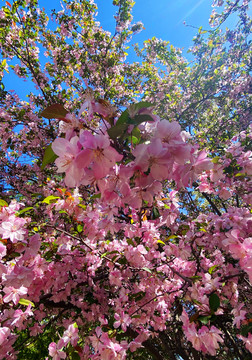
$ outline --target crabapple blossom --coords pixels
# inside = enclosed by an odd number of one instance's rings
[[[10,329],[7,327],[1,327],[0,330],[0,345],[4,344],[3,343],[7,338],[10,334]]]
[[[252,334],[250,333],[249,333],[247,338],[241,335],[238,335],[238,338],[242,340],[245,344],[246,349],[248,349],[251,353],[252,351]]]
[[[73,346],[76,346],[79,338],[78,332],[78,328],[74,326],[76,325],[74,324],[70,325],[69,325],[68,329],[65,331],[61,339],[64,346],[70,342]]]
[[[121,312],[120,315],[116,313],[115,312],[114,318],[115,316],[116,322],[114,324],[114,328],[117,328],[121,326],[122,330],[125,331],[126,331],[127,327],[130,325],[131,321],[131,320],[128,314],[126,314],[123,312]]]
[[[66,172],[65,184],[69,186],[75,186],[79,184],[83,175],[83,170],[78,168],[75,164],[76,159],[80,152],[80,146],[78,145],[79,139],[76,135],[69,140],[62,138],[54,139],[56,140],[52,144],[52,148],[55,154],[59,156],[55,162],[58,168],[57,172]],[[90,151],[85,151],[85,163],[81,165],[84,167],[89,164],[90,155]]]
[[[108,137],[103,135],[95,135],[95,136],[85,130],[80,137],[80,143],[85,148],[78,155],[76,159],[77,166],[80,170],[87,166],[87,161],[92,163],[91,168],[94,175],[95,179],[99,179],[105,176],[109,172],[110,168],[114,166],[116,162],[122,160],[122,155],[118,154],[115,149],[110,146],[110,142]]]
[[[4,287],[3,290],[6,295],[3,297],[3,301],[6,303],[13,301],[14,304],[17,305],[20,299],[20,296],[26,295],[28,290],[26,287],[22,286],[21,287],[17,289],[13,287]]]
[[[49,352],[49,355],[53,358],[51,359],[56,360],[65,359],[66,357],[66,353],[64,351],[60,351],[57,347],[57,344],[53,342],[51,343],[50,344],[48,348]]]
[[[143,43],[143,48],[135,47],[140,62],[127,62],[125,49],[132,36],[141,26],[132,23],[133,0],[116,0],[115,34],[104,30],[97,21],[97,5],[91,0],[63,0],[60,9],[53,10],[50,18],[37,0],[5,2],[0,11],[1,90],[0,97],[0,180],[0,359],[49,357],[55,360],[66,359],[105,360],[134,358],[163,359],[167,358],[199,359],[207,357],[242,360],[251,354],[251,282],[252,278],[251,149],[252,132],[250,106],[251,79],[249,38],[251,25],[247,1],[214,1],[215,8],[210,19],[212,31],[198,30],[190,50],[190,63],[182,54],[182,50],[154,36]],[[18,81],[31,81],[34,89],[25,100],[8,87],[8,76],[18,77]],[[222,26],[230,16],[235,19],[230,30]],[[40,60],[41,51],[47,60]]]
[[[3,221],[0,228],[0,232],[3,238],[9,238],[11,242],[15,243],[19,241],[26,241],[25,238],[26,231],[24,230],[24,226],[26,222],[26,220],[12,215],[8,218],[8,221]]]

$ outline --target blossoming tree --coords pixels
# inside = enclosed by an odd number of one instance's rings
[[[53,26],[48,26],[49,18],[36,0],[17,0],[2,7],[0,11],[1,81],[0,137],[1,141],[0,260],[0,359],[7,359],[175,359],[249,359],[252,351],[251,286],[252,277],[251,152],[252,129],[249,111],[250,61],[248,1],[215,1],[210,30],[198,29],[191,52],[196,60],[192,66],[182,57],[180,50],[156,38],[146,41],[143,49],[135,46],[142,63],[126,63],[125,45],[134,33],[141,30],[142,23],[132,24],[132,0],[113,0],[117,9],[115,34],[103,30],[95,20],[96,5],[91,1],[64,0],[60,12],[52,11]],[[21,79],[34,81],[35,90],[28,95],[28,101],[20,100],[15,92],[6,90],[4,81],[9,72]],[[237,16],[237,25],[232,29],[220,30],[229,15]],[[215,10],[222,6],[223,12]]]

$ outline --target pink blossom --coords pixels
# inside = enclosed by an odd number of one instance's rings
[[[66,353],[64,351],[60,351],[57,347],[57,344],[54,342],[50,343],[50,344],[48,348],[49,350],[49,355],[52,356],[53,360],[58,360],[67,358],[66,357]]]
[[[211,326],[210,331],[207,326],[203,326],[199,331],[198,333],[199,333],[202,343],[203,344],[202,349],[206,348],[206,351],[213,356],[217,355],[216,354],[216,350],[220,347],[219,346],[218,342],[223,343],[224,341],[220,335],[222,334],[222,332],[214,326]]]
[[[18,242],[19,241],[24,241],[24,236],[26,233],[25,229],[23,228],[26,223],[26,220],[13,215],[12,215],[7,219],[9,220],[5,221],[1,224],[0,231],[2,235],[3,238],[8,238],[14,243]]]
[[[76,157],[80,153],[81,149],[78,143],[79,138],[76,136],[69,141],[63,138],[56,138],[52,144],[52,148],[55,154],[59,156],[54,163],[57,165],[59,173],[65,172],[66,176],[65,177],[65,184],[70,187],[74,187],[79,185],[83,174],[83,169],[89,164],[90,160],[90,152],[88,151],[85,152],[85,161],[82,161],[82,165],[80,168],[75,161]]]
[[[218,194],[220,198],[224,199],[225,200],[229,199],[232,195],[230,191],[224,188],[220,190]]]
[[[195,349],[199,351],[207,352],[214,356],[216,355],[216,351],[219,347],[218,342],[222,343],[224,342],[221,336],[222,332],[213,325],[210,329],[206,326],[202,326],[197,332],[197,329],[195,323],[189,321],[189,318],[184,309],[181,318],[183,325],[183,329],[187,338],[192,344]]]
[[[200,337],[198,333],[195,324],[192,322],[191,324],[189,321],[188,315],[186,314],[184,310],[181,316],[181,320],[183,321],[183,329],[185,334],[187,338],[192,344],[195,349],[199,351],[201,350],[201,347],[202,343]]]
[[[210,174],[210,178],[212,182],[215,182],[219,180],[224,178],[226,176],[223,173],[223,166],[220,164],[214,164]]]
[[[181,128],[178,122],[170,122],[167,120],[161,120],[157,125],[155,136],[156,137],[160,138],[164,143],[169,143],[170,141],[178,138],[180,134],[181,130]]]
[[[238,335],[237,337],[242,340],[243,340],[243,341],[245,344],[246,349],[252,353],[252,334],[250,333],[248,333],[248,337],[247,338],[241,335]]]
[[[4,287],[3,291],[4,291],[6,295],[3,297],[3,301],[6,303],[13,301],[14,304],[17,305],[20,299],[20,296],[26,295],[28,290],[26,287],[22,286],[18,289],[17,289],[13,287]]]
[[[199,174],[203,172],[204,171],[212,169],[213,165],[210,158],[207,157],[207,155],[206,151],[203,150],[198,154],[195,162],[194,163],[193,167],[196,174]]]
[[[143,347],[142,343],[148,339],[150,335],[149,331],[148,330],[144,330],[139,333],[139,335],[129,344],[130,348],[130,351],[133,352],[137,350],[138,348]]]
[[[103,100],[95,101],[94,95],[92,89],[88,88],[86,91],[84,99],[85,100],[79,112],[78,117],[82,117],[81,116],[85,109],[87,109],[88,120],[90,121],[93,117],[93,114],[96,113],[100,114],[105,117],[106,117],[113,114],[114,110],[113,106],[107,102]]]
[[[73,346],[76,346],[79,338],[78,331],[78,327],[75,326],[75,324],[71,324],[73,325],[69,325],[68,329],[63,333],[62,339],[64,343],[64,346],[70,342]]]
[[[100,344],[101,346],[100,341],[100,337],[102,333],[102,331],[100,327],[96,327],[95,331],[95,335],[89,337],[89,338],[91,341],[93,348],[94,346],[95,351],[98,351],[99,349]]]
[[[81,126],[81,122],[73,115],[75,114],[68,113],[65,117],[63,121],[62,119],[59,123],[59,128],[60,132],[65,132],[65,133],[69,131],[70,130],[78,128],[82,127]]]
[[[122,360],[126,359],[126,352],[124,348],[118,343],[114,341],[113,341],[109,338],[107,333],[102,333],[100,340],[99,347],[99,351],[103,360]]]
[[[43,332],[43,326],[41,326],[37,323],[36,323],[31,327],[29,328],[30,332],[30,336],[35,336]]]
[[[95,178],[99,179],[107,175],[111,167],[113,167],[117,161],[121,161],[123,156],[118,153],[115,149],[110,146],[110,141],[108,137],[104,135],[93,135],[89,132],[86,131],[81,134],[80,138],[80,142],[84,148],[80,153],[76,159],[76,163],[78,168],[87,166],[86,162],[88,157],[92,163],[92,170]]]
[[[28,288],[32,282],[34,278],[34,273],[32,269],[25,266],[21,266],[15,265],[16,266],[10,268],[7,274],[6,273],[3,277],[4,282],[10,286],[14,287],[15,288],[19,288],[22,286]]]
[[[0,10],[0,19],[4,19],[6,15],[5,15],[4,11]]]
[[[1,346],[10,334],[10,329],[7,327],[0,327],[0,344]]]
[[[111,271],[109,276],[110,284],[114,286],[121,286],[122,282],[122,278],[121,273],[118,269],[114,269],[116,270]]]
[[[0,258],[3,258],[6,254],[6,246],[0,242]]]
[[[240,304],[239,304],[237,308],[234,308],[231,312],[234,316],[233,324],[239,329],[240,328],[240,324],[242,320],[246,319],[246,314],[247,312],[243,310],[240,309],[245,305],[242,303]]]
[[[115,322],[114,323],[114,328],[117,328],[121,326],[122,329],[125,333],[127,329],[127,328],[130,324],[131,323],[131,319],[129,315],[124,313],[123,310],[120,314],[120,315],[116,313],[115,314],[114,316],[117,321]]]
[[[13,326],[15,326],[21,329],[23,325],[23,323],[28,317],[33,315],[33,312],[31,310],[31,305],[30,303],[24,313],[21,309],[16,310],[13,316],[14,319],[13,320],[11,324]]]
[[[167,150],[162,146],[160,139],[155,139],[151,144],[147,146],[143,144],[138,145],[133,151],[133,155],[136,157],[135,161],[135,165],[137,169],[141,169],[143,171],[147,171],[150,167],[150,172],[153,178],[158,180],[162,180],[168,177],[169,171],[169,165],[168,167],[169,161],[171,166],[171,162],[167,154]]]

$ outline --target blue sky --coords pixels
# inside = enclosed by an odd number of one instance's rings
[[[135,4],[133,8],[133,22],[142,21],[145,28],[141,33],[134,36],[132,42],[141,45],[143,41],[154,36],[161,39],[170,41],[172,45],[183,49],[183,55],[188,58],[187,50],[193,44],[192,40],[198,30],[192,27],[198,28],[201,26],[206,30],[210,30],[209,19],[212,9],[212,0],[135,0]],[[114,32],[114,26],[115,22],[113,16],[117,8],[112,5],[112,0],[94,0],[98,7],[98,19],[104,29]],[[222,27],[232,28],[235,24],[237,19],[236,15],[227,18]],[[130,54],[128,61],[133,61],[137,60],[132,51],[126,51]],[[188,25],[194,26],[185,26],[184,21]],[[252,13],[250,7],[250,16]]]
[[[197,30],[183,24],[184,20],[189,25],[197,27],[203,26],[204,29],[210,29],[208,22],[212,9],[212,0],[135,0],[135,4],[133,8],[133,22],[142,21],[145,28],[141,33],[134,36],[133,42],[137,42],[140,44],[145,40],[154,36],[168,41],[175,46],[184,49],[184,55],[192,42],[192,37],[196,34]],[[112,0],[93,0],[98,6],[98,14],[97,18],[100,22],[103,28],[114,33],[115,21],[113,16],[118,8],[112,5]],[[61,9],[60,0],[39,0],[40,7],[45,7],[48,12],[51,8]],[[232,27],[232,18],[225,23],[225,26]],[[5,5],[6,0],[0,0],[0,5]],[[8,0],[11,4],[13,0]]]
[[[212,9],[212,0],[135,0],[135,5],[133,8],[133,22],[142,21],[145,28],[142,32],[134,36],[131,44],[139,42],[140,48],[143,41],[154,36],[161,39],[170,41],[172,45],[183,49],[183,55],[188,58],[187,50],[192,44],[192,39],[197,32],[197,29],[190,27],[184,25],[184,21],[189,25],[196,27],[202,26],[205,29],[210,29],[208,22]],[[98,12],[97,19],[105,30],[110,31],[113,35],[115,27],[115,21],[114,17],[115,13],[118,8],[112,5],[112,0],[94,0],[98,7]],[[39,0],[40,8],[44,6],[49,15],[51,9],[61,10],[61,0]],[[133,48],[131,45],[129,50],[126,51],[130,54],[126,61],[132,62],[139,61],[134,54]],[[10,90],[13,85],[11,79],[7,76],[4,82],[7,86]],[[224,26],[233,27],[234,17],[225,22]],[[6,0],[0,0],[0,6],[5,5]],[[11,4],[13,0],[8,0]]]
[[[192,43],[192,37],[196,34],[197,30],[183,24],[184,20],[189,25],[197,27],[203,26],[204,29],[210,29],[208,22],[212,9],[212,0],[135,0],[135,4],[133,8],[133,22],[142,21],[145,28],[141,33],[134,36],[133,41],[140,44],[145,40],[154,36],[165,40],[169,40],[172,45],[184,49],[183,55],[186,55],[186,51]],[[94,0],[98,7],[98,14],[97,18],[104,29],[114,33],[115,23],[114,17],[117,7],[112,5],[113,0]],[[48,11],[53,8],[61,10],[61,0],[39,0],[39,4]],[[134,61],[133,51],[129,51],[130,56],[129,61]],[[230,22],[224,25],[233,27]],[[5,0],[0,0],[0,3],[5,4]],[[8,0],[11,4],[13,0]]]
[[[154,36],[170,41],[174,46],[187,49],[192,43],[191,41],[197,30],[186,26],[183,24],[184,20],[188,24],[198,27],[202,26],[207,29],[209,28],[208,21],[212,9],[210,0],[135,0],[135,5],[133,11],[134,22],[141,21],[143,22],[145,29],[139,34],[134,37],[134,42],[142,43],[145,40]],[[114,23],[113,15],[115,8],[110,0],[96,0],[96,4],[98,5],[98,18],[104,28],[112,31]]]

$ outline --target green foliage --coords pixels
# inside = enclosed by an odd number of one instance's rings
[[[60,198],[57,196],[51,195],[47,197],[42,201],[42,203],[49,204],[57,202],[57,200]]]
[[[22,299],[19,300],[19,304],[26,306],[29,306],[30,305],[34,307],[35,306],[34,303],[27,299],[20,298]]]
[[[133,141],[138,141],[139,131],[137,128],[137,126],[144,122],[153,121],[153,119],[150,115],[146,114],[141,114],[141,110],[145,110],[149,107],[153,106],[153,104],[146,102],[142,102],[130,105],[122,114],[117,121],[115,126],[112,126],[108,131],[109,136],[114,140],[117,138],[124,139],[129,137],[128,129],[130,125],[133,125],[133,130],[132,128],[131,133],[136,139]]]
[[[51,164],[57,159],[57,155],[53,152],[51,145],[52,144],[48,145],[46,149],[45,148],[44,156],[42,161],[41,170],[45,170],[43,169],[47,166],[45,165]]]
[[[53,327],[46,326],[41,334],[39,334],[35,337],[31,338],[29,333],[29,329],[26,329],[20,332],[17,340],[15,344],[18,350],[20,349],[19,353],[17,357],[18,360],[33,360],[35,359],[40,360],[44,360],[48,355],[48,347],[50,343],[57,340],[57,335]]]
[[[145,41],[143,50],[136,46],[136,51],[142,63],[127,64],[125,60],[127,42],[133,33],[142,28],[141,24],[131,25],[133,1],[123,0],[114,0],[113,4],[118,7],[116,22],[117,28],[114,35],[110,35],[95,24],[96,5],[84,0],[62,0],[67,7],[64,12],[51,11],[56,27],[52,29],[47,27],[48,17],[43,10],[37,11],[38,1],[32,0],[27,3],[20,0],[3,6],[4,18],[0,20],[0,43],[3,57],[0,64],[1,78],[18,71],[20,77],[32,80],[37,88],[36,94],[30,94],[30,104],[21,101],[14,95],[6,91],[2,79],[0,85],[1,117],[3,134],[9,133],[6,143],[12,159],[1,148],[0,153],[2,158],[1,171],[4,177],[1,182],[10,186],[10,198],[27,200],[30,206],[18,211],[18,216],[34,216],[30,231],[44,235],[43,230],[48,218],[40,220],[36,205],[38,201],[48,205],[56,203],[60,197],[55,195],[48,196],[47,185],[50,179],[58,185],[62,179],[61,175],[54,175],[53,161],[57,158],[50,145],[57,135],[54,119],[60,119],[67,123],[66,116],[68,112],[75,114],[86,99],[86,87],[92,87],[95,99],[99,98],[100,104],[114,105],[124,110],[115,124],[116,113],[107,118],[96,114],[82,126],[95,132],[103,119],[105,126],[111,126],[107,131],[116,149],[128,149],[130,143],[135,145],[143,142],[138,125],[154,121],[148,111],[155,106],[154,113],[164,118],[178,121],[184,129],[190,132],[201,148],[211,150],[213,164],[221,165],[227,141],[239,131],[245,130],[249,123],[249,112],[251,105],[249,94],[250,61],[251,53],[249,37],[252,22],[241,8],[237,26],[232,30],[221,31],[218,24],[214,30],[204,30],[200,27],[194,39],[194,45],[190,51],[195,60],[190,63],[182,57],[181,51],[168,42],[154,37]],[[156,240],[160,248],[171,242],[178,245],[185,236],[192,248],[197,268],[195,275],[185,279],[187,284],[201,281],[199,260],[202,248],[192,243],[190,236],[191,228],[182,222],[201,213],[209,214],[211,206],[224,211],[226,204],[239,206],[239,190],[237,186],[237,197],[223,201],[213,194],[203,197],[196,182],[193,189],[183,189],[179,191],[181,213],[176,232],[165,226],[161,230],[166,233],[165,241]],[[190,355],[194,356],[189,343],[184,340],[176,346],[176,341],[182,338],[177,316],[182,313],[180,300],[171,310],[172,325],[167,321],[167,328],[158,339],[151,339],[152,347],[147,343],[133,354],[128,352],[128,359],[152,359],[156,352],[164,358],[177,358],[182,345]],[[30,340],[29,329],[21,331],[15,345],[19,360],[45,359],[48,355],[48,344],[59,339],[54,327],[55,315],[50,315],[51,307],[47,318],[40,322],[44,332]],[[210,311],[206,314],[199,311],[189,319],[199,326],[217,323],[220,318],[215,313],[224,302],[215,292],[209,295]],[[77,238],[85,239],[85,225],[75,223],[74,216],[70,216],[66,210],[60,210],[57,220]],[[60,261],[64,258],[58,251],[59,245],[56,241],[51,244],[41,236],[43,257],[48,263]],[[108,260],[126,269],[129,260],[117,250],[109,251],[103,250],[99,255],[103,263]],[[230,153],[230,162],[223,172],[230,179],[246,179],[247,175]],[[79,209],[92,208],[103,195],[98,188],[92,192],[89,187],[84,187],[85,204],[78,204]],[[142,210],[146,209],[146,218],[154,222],[162,221],[162,212],[157,205],[147,208],[147,200]],[[136,289],[126,295],[141,308],[146,296],[146,292]],[[149,280],[157,272],[160,277],[166,276],[162,271],[158,272],[154,268],[140,267],[139,271]],[[89,288],[83,296],[83,300],[89,305],[99,305],[99,301]],[[79,360],[80,356],[74,347],[68,345],[67,356],[70,360]],[[120,333],[120,330],[105,329],[111,337],[116,334],[118,339],[129,339],[131,335]],[[211,232],[206,221],[192,224],[201,233]],[[240,10],[236,6],[216,17],[220,25],[231,12]],[[36,54],[42,47],[49,60],[43,65]],[[252,329],[250,321],[241,327],[241,334],[246,337]],[[21,164],[20,152],[32,158],[33,164]],[[17,259],[21,253],[9,247],[8,259]],[[127,243],[135,247],[142,242],[140,238],[127,239]],[[219,268],[215,265],[208,268],[208,274],[215,276]],[[203,306],[200,302],[194,299],[189,304],[190,309]],[[165,353],[168,338],[173,347],[172,355]],[[252,140],[244,137],[242,144],[248,151]],[[20,306],[37,305],[23,298],[19,302]],[[25,135],[21,136],[15,130],[15,126],[21,126]],[[20,65],[18,70],[10,62],[14,57]],[[175,189],[175,184],[166,182],[164,192],[169,187]],[[113,234],[108,234],[105,240],[109,243],[113,241]],[[132,288],[138,280],[137,276],[131,278]],[[5,200],[0,200],[0,207],[9,206]],[[113,327],[115,319],[111,314],[109,326]],[[230,265],[237,266],[238,260],[230,259]],[[164,203],[164,209],[170,210],[172,205]],[[79,283],[74,292],[83,291]],[[103,290],[109,293],[109,287],[105,285]],[[228,350],[222,349],[222,359]],[[133,319],[141,318],[139,314],[134,314]],[[24,9],[29,16],[22,17]],[[226,312],[227,320],[225,325],[231,322]],[[16,179],[21,179],[20,183],[16,187]],[[66,198],[66,188],[61,196]],[[99,90],[105,96],[101,100]],[[83,274],[87,270],[83,264]],[[228,1],[227,6],[233,3]]]
[[[214,293],[210,295],[209,299],[209,303],[210,309],[214,312],[216,312],[220,306],[220,299],[218,295]]]

